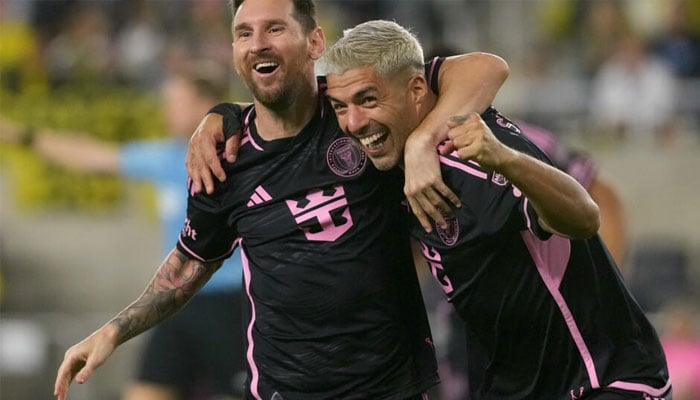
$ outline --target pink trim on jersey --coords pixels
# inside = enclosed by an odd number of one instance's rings
[[[245,252],[241,246],[241,254],[244,278],[245,290],[251,305],[251,317],[246,332],[248,343],[248,347],[246,351],[246,356],[251,372],[251,378],[250,389],[251,393],[256,400],[262,400],[258,390],[259,372],[253,356],[254,344],[252,332],[256,319],[256,311],[254,302],[250,292],[250,287],[251,273],[248,259]]]
[[[251,107],[244,118],[244,123],[245,129],[243,137],[241,141],[241,146],[247,143],[251,143],[254,148],[259,151],[263,151],[263,148],[253,140],[250,130],[250,117],[252,113],[253,108]]]
[[[526,226],[529,231],[534,233],[533,230],[532,225],[532,221],[528,212],[528,205],[529,201],[526,197],[523,202],[523,213],[525,217],[526,221]]]
[[[541,240],[530,232],[521,232],[522,237],[545,285],[555,301],[562,315],[584,363],[593,389],[599,388],[600,386],[592,356],[582,336],[575,320],[563,296],[559,291],[559,287],[567,266],[571,251],[571,245],[569,240],[560,236],[553,235],[546,241]]]
[[[325,102],[322,98],[326,96],[327,86],[326,82],[325,83],[319,84],[319,94],[320,100],[319,98],[320,108],[320,112],[321,118],[324,118],[326,110]]]
[[[232,253],[235,248],[237,244],[237,240],[233,242],[230,249],[228,250],[222,255],[208,259],[206,259],[200,256],[191,249],[183,242],[181,237],[177,240],[182,247],[191,257],[203,262],[210,262],[219,260],[225,258]]]
[[[659,389],[644,384],[620,381],[616,381],[606,386],[608,387],[631,391],[641,392],[647,394],[656,398],[657,397],[661,396],[668,391],[671,385],[671,381],[669,379],[665,386]]]
[[[432,86],[432,80],[433,74],[437,64],[439,57],[434,57],[431,62],[429,73],[428,77],[427,78],[429,87],[430,86]]]
[[[459,169],[469,174],[480,178],[484,180],[488,178],[488,173],[473,168],[467,165],[457,161],[452,160],[444,156],[439,156],[439,161],[443,164],[448,166]]]

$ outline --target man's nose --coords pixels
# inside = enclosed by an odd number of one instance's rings
[[[351,105],[347,110],[347,129],[349,133],[357,135],[361,135],[366,127],[368,123],[368,119],[364,111],[359,107]]]
[[[251,52],[258,53],[269,49],[270,45],[267,35],[263,32],[255,32],[252,37],[251,48]]]

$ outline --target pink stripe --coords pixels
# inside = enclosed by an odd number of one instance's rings
[[[530,216],[528,212],[528,205],[529,201],[526,197],[523,202],[523,213],[526,219],[526,224],[527,228],[531,233],[532,231],[532,222],[530,218]]]
[[[671,381],[669,380],[664,387],[660,388],[661,389],[654,388],[648,385],[637,383],[618,381],[616,381],[606,386],[608,387],[625,390],[640,392],[645,393],[654,397],[661,396],[668,391],[671,385]]]
[[[430,69],[428,77],[429,83],[428,81],[429,86],[432,86],[432,80],[433,74],[439,58],[435,56],[431,62],[431,64]]]
[[[443,156],[438,156],[441,163],[450,167],[456,168],[461,170],[467,173],[478,177],[485,180],[488,176],[487,172],[480,171],[473,168],[460,162],[452,160],[448,158]]]
[[[236,241],[233,242],[230,249],[228,250],[222,255],[208,259],[202,257],[197,254],[184,243],[180,237],[178,241],[180,244],[187,252],[191,257],[203,262],[210,262],[219,260],[224,258],[228,256],[234,250],[237,243]]]
[[[327,83],[323,83],[319,85],[319,92],[320,96],[324,96],[326,95],[327,87]],[[320,100],[320,109],[321,118],[324,118],[326,109],[325,103],[326,102],[321,99]]]
[[[187,186],[189,193],[190,196],[193,196],[197,193],[194,193],[193,181],[189,175],[188,174],[187,182]]]
[[[255,189],[256,194],[258,194],[264,201],[268,201],[272,199],[272,198],[266,190],[260,185]]]
[[[262,400],[258,390],[259,372],[253,356],[254,344],[252,332],[256,317],[255,304],[250,293],[250,287],[251,273],[248,259],[246,254],[241,246],[241,254],[244,277],[245,289],[251,305],[251,317],[247,329],[247,333],[248,347],[246,352],[246,356],[251,372],[251,376],[250,391],[254,398],[258,400]]]
[[[250,199],[252,201],[248,203],[258,204],[263,202],[259,195],[257,193],[253,193],[253,194]]]
[[[543,281],[558,306],[573,339],[583,360],[593,389],[599,388],[600,386],[592,357],[565,300],[559,290],[559,285],[566,270],[571,249],[569,240],[553,234],[548,241],[542,241],[530,232],[522,232],[522,236],[525,243]]]
[[[250,142],[251,144],[256,150],[261,151],[264,149],[253,140],[250,130],[250,117],[252,113],[253,108],[251,108],[246,115],[244,119],[244,126],[246,127],[244,136],[241,142],[241,145]]]

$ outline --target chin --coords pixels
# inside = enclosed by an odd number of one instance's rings
[[[370,157],[371,162],[372,162],[376,169],[383,171],[391,170],[392,169],[398,165],[398,161],[394,160],[384,157],[376,158]]]

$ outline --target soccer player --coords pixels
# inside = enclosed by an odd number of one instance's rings
[[[245,111],[246,128],[237,162],[226,166],[230,179],[216,187],[211,195],[190,193],[187,218],[178,243],[156,272],[143,294],[104,326],[67,351],[56,377],[55,394],[63,400],[73,377],[81,384],[121,344],[151,327],[181,308],[218,268],[238,243],[242,250],[247,307],[245,336],[248,379],[245,397],[249,399],[419,399],[437,380],[435,361],[427,319],[410,252],[407,227],[398,203],[402,180],[395,172],[383,173],[375,169],[342,132],[314,74],[314,64],[325,48],[325,39],[314,19],[314,2],[307,0],[259,0],[233,2],[234,65],[256,100]],[[452,98],[461,106],[439,112],[448,115],[458,109],[485,110],[505,78],[502,59],[480,54],[485,68],[457,73],[457,80],[466,79],[485,91],[479,99],[445,88],[441,99]]]
[[[480,115],[476,113],[451,118],[449,135],[454,151],[440,158],[443,178],[461,199],[462,207],[454,210],[447,229],[438,227],[429,233],[414,221],[411,234],[418,239],[429,268],[468,327],[486,351],[489,359],[481,389],[482,399],[670,399],[671,392],[665,358],[656,333],[624,285],[617,268],[598,235],[598,208],[582,186],[568,175],[551,166],[549,159],[520,132],[519,128],[492,107]],[[326,52],[328,95],[340,125],[380,170],[389,170],[401,164],[406,136],[434,106],[436,97],[420,64],[424,53],[415,37],[394,22],[372,21],[354,27]]]

